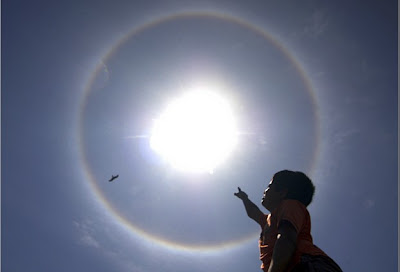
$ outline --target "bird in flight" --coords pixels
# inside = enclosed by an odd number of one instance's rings
[[[119,177],[119,175],[114,176],[113,174],[111,178],[109,181],[110,182],[111,182],[115,179]]]

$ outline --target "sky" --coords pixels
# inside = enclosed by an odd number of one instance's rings
[[[241,202],[233,195],[239,185],[259,207],[263,191],[275,172],[285,169],[304,171],[316,185],[315,197],[309,207],[314,242],[339,264],[344,271],[397,271],[398,241],[398,180],[397,1],[257,1],[121,1],[50,1],[2,0],[1,12],[1,271],[135,271],[139,272],[260,271],[258,247],[259,226],[248,218]],[[226,160],[211,173],[186,173],[174,169],[149,147],[152,124],[170,100],[185,92],[193,84],[213,85],[230,104],[238,127],[238,144]],[[113,183],[107,180],[114,174],[120,175]]]

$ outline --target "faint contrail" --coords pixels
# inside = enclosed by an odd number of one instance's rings
[[[149,135],[144,134],[142,135],[137,135],[129,136],[125,136],[124,139],[131,139],[144,138],[148,138],[151,136]],[[238,131],[237,134],[238,135],[256,135],[256,133],[250,132],[242,132]]]
[[[150,135],[143,134],[141,135],[125,136],[124,139],[135,139],[146,138],[150,138]],[[250,132],[238,131],[237,133],[238,137],[240,135],[256,135],[256,133]]]
[[[149,138],[149,135],[136,135],[132,136],[127,136],[123,138],[125,139],[130,139],[145,138]]]
[[[256,133],[252,132],[241,131],[237,131],[237,135],[256,135]]]

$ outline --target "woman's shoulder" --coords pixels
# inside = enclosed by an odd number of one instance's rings
[[[298,200],[288,199],[284,199],[280,204],[276,210],[274,214],[278,222],[282,220],[286,220],[292,223],[300,226],[304,223],[309,221],[310,220],[310,216],[308,211],[305,205],[299,201]]]
[[[285,215],[292,215],[298,217],[298,216],[305,217],[309,217],[310,215],[305,205],[299,201],[294,199],[284,199],[279,205],[273,214],[279,218],[285,217]]]

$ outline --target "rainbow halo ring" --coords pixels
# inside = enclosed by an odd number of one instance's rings
[[[313,90],[312,85],[300,63],[282,43],[268,33],[262,28],[234,16],[215,12],[211,12],[201,11],[197,12],[183,12],[167,15],[142,24],[135,28],[120,39],[101,57],[98,65],[94,70],[87,82],[81,100],[80,107],[80,111],[77,130],[80,144],[80,156],[89,189],[100,206],[123,228],[127,230],[135,237],[142,240],[147,243],[156,244],[168,250],[176,251],[182,253],[190,253],[194,252],[207,254],[214,253],[236,248],[254,240],[258,237],[259,233],[253,233],[238,238],[234,240],[224,241],[205,245],[191,244],[187,244],[166,239],[162,237],[155,235],[136,225],[121,214],[106,197],[96,181],[88,160],[88,156],[85,151],[84,130],[83,117],[93,85],[98,73],[102,70],[102,65],[108,61],[123,44],[137,35],[167,22],[178,20],[197,18],[198,19],[212,19],[230,23],[246,29],[260,36],[279,50],[282,54],[292,65],[300,76],[307,91],[310,100],[313,106],[314,119],[315,121],[313,134],[317,141],[312,154],[313,168],[318,156],[319,144],[319,132],[320,128],[319,124],[317,100]],[[310,173],[314,169],[310,169]]]

